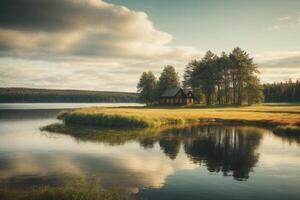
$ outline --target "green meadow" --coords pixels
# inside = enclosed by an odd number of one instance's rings
[[[205,107],[198,105],[179,107],[148,107],[134,108],[124,107],[114,108],[94,107],[74,109],[60,114],[59,118],[63,120],[65,124],[72,124],[92,126],[117,127],[137,128],[156,127],[160,127],[168,125],[193,124],[198,123],[216,122],[236,124],[266,126],[274,128],[274,130],[289,130],[289,132],[299,132],[300,120],[300,104],[261,104],[244,107]]]

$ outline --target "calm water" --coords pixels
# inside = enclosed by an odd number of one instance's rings
[[[135,194],[146,199],[290,199],[300,199],[300,139],[277,136],[265,129],[249,127],[209,126],[172,128],[161,130],[145,130],[120,131],[87,129],[75,127],[69,127],[62,133],[55,133],[40,131],[41,127],[58,122],[55,118],[60,109],[47,109],[47,104],[40,109],[0,110],[0,187],[23,188],[35,185],[57,185],[66,180],[79,177],[95,177],[106,188],[118,188]]]

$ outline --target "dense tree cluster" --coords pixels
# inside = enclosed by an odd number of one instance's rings
[[[269,84],[265,84],[263,85],[264,89],[264,92],[265,102],[300,102],[300,81],[292,82],[291,80],[287,82],[282,82]]]
[[[237,47],[228,55],[223,52],[220,57],[210,51],[209,50],[201,60],[193,60],[187,65],[184,74],[184,79],[183,84],[185,88],[191,89],[196,93],[202,93],[207,104],[232,104],[241,105],[246,102],[249,105],[259,102],[263,99],[262,87],[257,76],[259,72],[256,65],[246,52]]]
[[[144,102],[148,105],[150,105],[157,101],[159,96],[167,89],[169,89],[180,86],[180,83],[178,74],[173,66],[167,65],[169,66],[165,66],[158,80],[156,78],[152,72],[143,72],[140,78],[139,82],[137,86],[140,101]]]
[[[137,93],[113,92],[89,91],[77,90],[57,90],[43,89],[21,88],[0,88],[0,102],[4,103],[11,102],[30,102],[34,103],[39,102],[137,102]]]
[[[259,72],[256,65],[246,52],[237,47],[228,55],[223,52],[220,57],[210,51],[209,50],[201,60],[192,60],[186,67],[184,73],[184,80],[182,84],[185,89],[192,90],[197,97],[209,105],[214,104],[220,104],[224,105],[229,104],[241,105],[246,102],[249,105],[259,102],[263,99],[262,87],[257,76]],[[137,87],[138,89],[140,100],[149,104],[156,102],[159,96],[167,89],[181,86],[180,85],[179,78],[173,66],[166,66],[160,76],[158,82],[152,72],[144,72],[141,77]]]

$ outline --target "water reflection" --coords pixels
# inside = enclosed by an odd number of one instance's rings
[[[244,180],[249,178],[249,173],[253,168],[258,161],[260,155],[255,151],[259,145],[262,135],[259,129],[250,129],[222,127],[205,127],[201,129],[202,137],[187,141],[184,144],[184,148],[186,153],[195,163],[199,163],[201,165],[206,165],[208,170],[211,172],[222,172],[224,176],[233,176],[237,180]]]
[[[294,144],[300,145],[300,135],[293,134],[287,133],[274,133],[274,135],[282,139],[282,141],[291,145]]]
[[[97,179],[104,188],[118,188],[144,196],[150,199],[185,199],[189,194],[191,199],[198,199],[202,197],[221,199],[226,195],[230,199],[242,199],[232,195],[249,196],[258,199],[264,199],[266,192],[271,197],[299,199],[299,184],[300,164],[299,160],[300,152],[298,138],[275,135],[265,129],[246,127],[214,126],[169,127],[162,129],[149,129],[121,130],[99,129],[70,126],[66,127],[61,124],[52,125],[45,131],[40,131],[40,128],[53,123],[59,123],[54,116],[58,111],[39,110],[31,111],[5,111],[0,118],[0,188],[9,187],[24,188],[35,185],[60,185],[67,181],[73,180],[80,177],[86,178],[93,177]],[[246,180],[241,182],[235,180]],[[6,113],[9,117],[5,118]]]
[[[151,149],[157,143],[164,154],[171,160],[175,160],[182,146],[185,153],[192,162],[201,166],[206,166],[208,171],[213,172],[222,172],[224,176],[232,176],[237,180],[245,180],[249,178],[249,174],[258,161],[260,155],[256,151],[260,143],[262,136],[263,129],[247,127],[212,126],[197,126],[178,128],[167,128],[163,130],[159,129],[133,130],[128,130],[94,129],[81,127],[67,126],[60,124],[56,124],[45,128],[49,131],[61,132],[73,136],[78,142],[83,141],[90,141],[112,145],[121,145],[131,141],[136,141],[145,149]]]

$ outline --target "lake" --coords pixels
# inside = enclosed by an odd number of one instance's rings
[[[98,180],[104,188],[117,188],[145,199],[265,199],[278,199],[300,200],[300,137],[296,138],[277,135],[264,128],[235,126],[218,126],[214,125],[182,127],[170,127],[158,130],[149,129],[145,130],[119,130],[97,129],[78,127],[66,127],[62,133],[56,132],[40,131],[42,127],[55,123],[60,123],[55,116],[64,108],[70,108],[93,105],[94,104],[1,104],[0,111],[0,187],[13,188],[24,188],[33,186],[52,185],[59,185],[64,181],[79,177],[87,178],[92,177]],[[137,106],[134,104],[121,104],[127,106]],[[120,106],[120,104],[108,104],[112,106]]]

